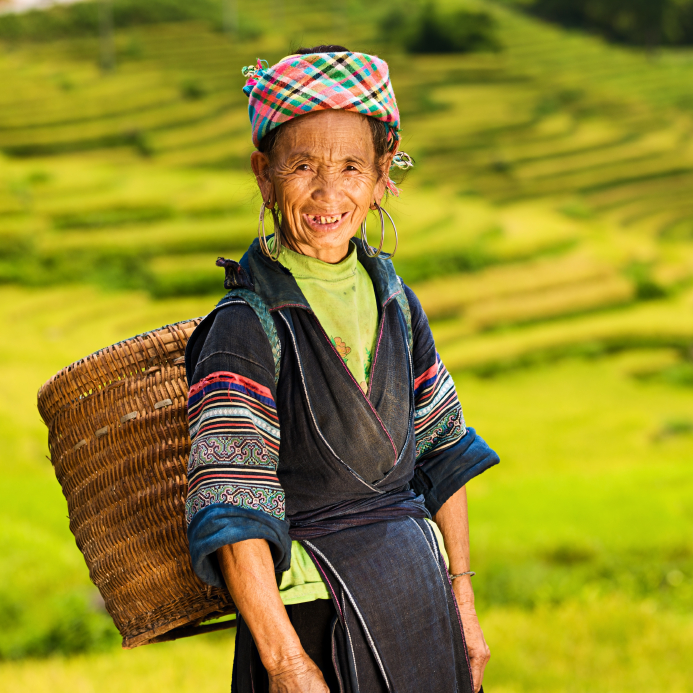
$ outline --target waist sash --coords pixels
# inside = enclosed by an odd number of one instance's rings
[[[407,518],[431,518],[430,514],[425,506],[423,494],[418,496],[411,490],[406,490],[386,493],[369,498],[352,501],[345,501],[316,511],[299,513],[290,518],[290,537],[294,540],[304,541],[328,535],[348,528],[373,524],[378,522],[399,520]]]

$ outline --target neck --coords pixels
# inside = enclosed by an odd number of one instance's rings
[[[306,256],[315,258],[323,262],[331,264],[336,264],[344,260],[348,254],[350,249],[350,239],[348,238],[344,243],[337,246],[323,247],[317,247],[289,240],[286,237],[281,240],[289,249],[295,252]]]

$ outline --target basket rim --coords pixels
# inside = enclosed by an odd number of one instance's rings
[[[82,369],[119,349],[143,339],[164,331],[171,331],[171,328],[178,328],[195,322],[200,323],[207,315],[189,318],[173,323],[168,323],[157,328],[140,333],[101,348],[65,366],[52,376],[39,387],[37,394],[37,400],[40,408],[42,399],[46,393],[55,383],[71,374],[78,372]],[[80,398],[75,397],[72,401]]]

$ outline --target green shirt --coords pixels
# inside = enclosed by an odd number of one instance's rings
[[[283,248],[278,261],[290,271],[331,342],[362,389],[367,392],[378,325],[378,311],[373,284],[366,270],[358,261],[355,244],[351,243],[347,257],[335,265]]]

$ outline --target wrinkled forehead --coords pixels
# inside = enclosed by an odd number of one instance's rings
[[[371,129],[366,116],[345,110],[325,110],[315,112],[296,118],[282,126],[282,131],[273,155],[283,159],[305,158],[318,161],[337,162],[348,160],[373,161],[375,154]]]

